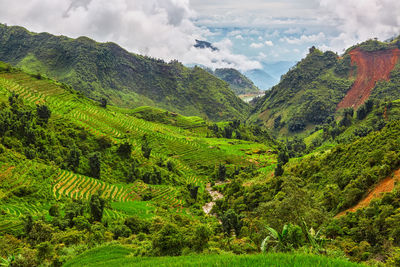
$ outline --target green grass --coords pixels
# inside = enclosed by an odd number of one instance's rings
[[[105,266],[111,266],[115,267],[120,266],[290,266],[305,267],[318,266],[341,267],[364,266],[342,260],[337,260],[322,256],[302,254],[289,254],[277,253],[249,255],[200,255],[173,257],[137,257],[131,256],[131,250],[118,245],[112,245],[93,249],[80,255],[66,263],[63,267],[86,266],[94,266],[98,267]]]
[[[113,202],[111,203],[111,207],[116,210],[124,213],[128,215],[134,215],[143,218],[149,218],[153,217],[154,208],[149,201],[134,201],[132,202]]]

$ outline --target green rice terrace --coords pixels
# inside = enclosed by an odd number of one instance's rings
[[[70,261],[65,264],[66,267],[83,266],[250,266],[294,266],[296,267],[311,266],[351,267],[364,266],[364,265],[352,263],[344,260],[333,260],[327,257],[303,254],[293,255],[281,253],[277,253],[265,255],[245,255],[239,256],[229,255],[204,255],[190,256],[149,258],[151,257],[136,257],[131,255],[131,250],[115,245],[110,246],[100,247],[89,251]]]
[[[39,75],[31,75],[2,64],[3,70],[0,74],[0,102],[3,120],[1,124],[3,141],[0,147],[0,233],[5,236],[18,235],[27,231],[26,224],[30,222],[52,222],[55,230],[73,226],[87,232],[88,227],[87,203],[100,202],[102,207],[100,218],[116,231],[108,233],[107,240],[125,236],[132,232],[123,222],[133,218],[142,221],[147,230],[149,220],[176,216],[194,225],[200,222],[218,225],[218,220],[213,216],[204,214],[202,206],[213,200],[206,189],[206,184],[215,181],[229,181],[243,171],[255,172],[259,168],[269,168],[270,172],[258,173],[262,176],[272,175],[276,160],[276,144],[265,132],[241,125],[239,121],[214,124],[197,117],[185,117],[178,114],[150,107],[143,107],[130,110],[107,105],[88,99],[68,86],[48,79]]]
[[[240,119],[210,121],[196,116],[186,116],[158,107],[142,106],[122,107],[107,103],[112,96],[101,90],[86,95],[99,98],[87,98],[80,90],[37,73],[28,73],[0,61],[0,266],[308,266],[400,266],[400,103],[395,93],[399,84],[398,62],[386,79],[377,81],[370,92],[371,97],[358,106],[336,109],[336,102],[341,101],[352,82],[350,58],[340,58],[334,53],[312,49],[306,59],[294,67],[271,92],[256,102],[247,120]],[[307,129],[283,133],[291,126],[280,116],[266,123],[260,108],[269,106],[274,101],[274,112],[304,111],[298,94],[286,94],[282,86],[287,86],[288,92],[293,89],[300,83],[305,98],[311,83],[316,94],[325,88],[329,99],[330,91],[336,95],[329,114],[314,124],[307,124]],[[400,42],[397,37],[387,49],[377,41],[368,42],[373,50],[391,49],[396,60]],[[302,125],[292,113],[290,119],[293,129]],[[315,119],[309,109],[309,119]]]

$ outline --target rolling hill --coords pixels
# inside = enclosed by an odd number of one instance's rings
[[[349,261],[380,265],[396,266],[400,258],[400,187],[398,183],[400,166],[400,65],[398,61],[399,37],[386,43],[371,40],[349,48],[343,56],[311,48],[309,54],[285,75],[277,85],[258,101],[250,119],[244,122],[231,116],[246,119],[248,106],[243,106],[243,114],[225,108],[235,106],[236,100],[227,83],[198,68],[187,68],[175,61],[168,63],[128,53],[114,44],[101,44],[83,37],[76,39],[31,33],[22,28],[1,26],[0,54],[14,64],[0,62],[0,266],[39,266],[212,265],[359,266]],[[115,89],[128,80],[134,88]],[[186,116],[175,111],[184,110],[188,114],[201,116]],[[62,79],[77,82],[73,87]],[[105,95],[110,102],[99,101]],[[272,135],[263,124],[273,129]],[[46,76],[59,75],[56,80]]]
[[[56,36],[45,33],[32,33],[21,27],[10,27],[0,24],[0,60],[10,63],[32,73],[39,73],[69,84],[89,97],[95,99],[106,98],[109,102],[122,107],[155,106],[186,115],[194,115],[215,120],[223,120],[235,118],[244,119],[249,111],[249,106],[234,95],[226,83],[208,73],[200,68],[187,68],[178,62],[174,61],[167,63],[163,61],[130,53],[113,43],[98,43],[88,38],[84,37],[73,39],[63,36]]]
[[[232,68],[230,69],[217,69],[213,72],[215,76],[225,81],[229,84],[231,89],[236,95],[251,94],[255,94],[260,92],[260,89],[256,87],[252,81],[244,75],[237,70]]]
[[[357,110],[367,99],[382,100],[390,96],[396,99],[400,95],[394,88],[398,87],[399,66],[398,57],[399,38],[388,43],[384,43],[374,40],[370,40],[348,49],[342,57],[332,52],[322,52],[312,47],[308,55],[286,74],[282,76],[281,82],[275,86],[258,102],[257,107],[253,110],[252,120],[263,122],[269,128],[282,134],[289,134],[312,129],[316,125],[321,125],[328,122],[334,118],[340,117],[342,108],[351,108]]]

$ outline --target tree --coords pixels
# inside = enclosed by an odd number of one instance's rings
[[[218,180],[223,181],[225,180],[226,176],[226,166],[222,164],[219,164],[218,171],[218,175],[217,173],[218,177],[217,175]]]
[[[128,157],[131,153],[132,149],[132,145],[130,143],[126,142],[125,142],[121,144],[120,145],[117,150],[117,153],[122,156],[124,157]]]
[[[103,98],[100,99],[100,106],[104,108],[106,108],[108,103],[107,99],[103,97]]]
[[[38,105],[37,108],[37,114],[40,121],[45,123],[46,124],[51,116],[51,112],[49,108],[45,105]]]
[[[195,251],[200,252],[202,252],[207,245],[211,235],[212,234],[210,230],[207,226],[203,225],[197,225],[192,239],[191,244]]]
[[[157,255],[164,256],[179,256],[185,244],[184,241],[184,237],[182,233],[181,233],[176,225],[169,223],[165,224],[161,229],[154,237],[152,243],[153,248]]]
[[[296,225],[289,224],[285,224],[283,227],[282,232],[278,232],[278,231],[270,227],[265,227],[268,232],[268,236],[262,241],[261,246],[261,251],[266,252],[271,249],[276,252],[284,252],[288,251],[292,249],[297,249],[305,244],[306,240],[302,231],[302,228]]]
[[[8,98],[10,106],[12,106],[16,103],[18,102],[19,94],[15,94],[15,92],[12,92],[12,95]]]
[[[90,209],[91,217],[92,221],[96,221],[101,222],[105,205],[105,200],[102,198],[101,198],[99,193],[95,194],[93,194],[90,199],[89,205]]]
[[[49,215],[54,217],[58,217],[60,215],[59,206],[58,204],[53,204],[49,209]]]
[[[143,134],[142,141],[142,147],[141,149],[144,157],[148,159],[149,159],[152,149],[153,148],[150,148],[147,138],[147,134],[145,134],[144,136]]]
[[[147,233],[149,232],[150,223],[149,225],[148,221],[144,220],[137,216],[132,216],[125,219],[124,223],[132,232],[132,234]]]
[[[119,225],[115,225],[111,230],[114,236],[114,239],[118,239],[120,237],[125,237],[125,238],[129,237],[132,233],[129,227],[124,224],[117,224]]]
[[[232,138],[233,129],[232,127],[228,125],[228,127],[227,125],[224,129],[224,137],[228,139]]]
[[[283,173],[283,167],[289,160],[289,155],[287,151],[286,147],[282,147],[279,152],[278,154],[278,158],[277,167],[276,167],[274,175],[277,176],[281,176]]]
[[[35,221],[32,226],[32,228],[28,235],[28,237],[32,244],[38,244],[46,241],[50,241],[52,239],[52,235],[54,231],[54,230],[51,226],[44,222],[40,220],[39,221]]]
[[[199,186],[191,185],[193,184],[188,184],[187,187],[189,191],[192,198],[192,199],[197,200],[197,198]]]
[[[68,162],[69,166],[71,166],[73,170],[77,170],[78,166],[79,168],[80,158],[80,153],[78,148],[74,146],[71,150],[68,158]]]
[[[33,225],[33,218],[31,214],[29,214],[23,219],[24,223],[24,226],[25,234],[29,234],[31,232]]]
[[[267,252],[271,247],[274,251],[279,252],[283,252],[291,250],[292,246],[291,245],[287,240],[289,226],[285,224],[283,227],[282,232],[280,233],[276,230],[270,227],[265,228],[269,231],[269,235],[262,241],[261,246],[261,251],[263,252]]]
[[[101,167],[100,158],[99,154],[97,153],[93,153],[89,158],[90,176],[96,178],[100,178]]]
[[[220,217],[222,222],[222,226],[224,230],[224,231],[229,237],[231,234],[232,230],[234,231],[237,237],[239,236],[241,228],[242,228],[242,223],[241,218],[233,209],[229,209]]]

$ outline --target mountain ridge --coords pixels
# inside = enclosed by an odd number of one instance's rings
[[[106,98],[112,103],[121,106],[137,107],[144,105],[156,106],[187,115],[201,116],[215,120],[238,118],[244,119],[249,111],[249,106],[233,94],[226,83],[199,68],[188,69],[176,61],[166,62],[148,57],[130,53],[114,43],[98,43],[88,37],[81,37],[74,39],[63,36],[56,36],[46,33],[32,33],[21,27],[10,27],[0,24],[0,59],[34,73],[41,73],[71,85],[88,96],[95,99]]]

